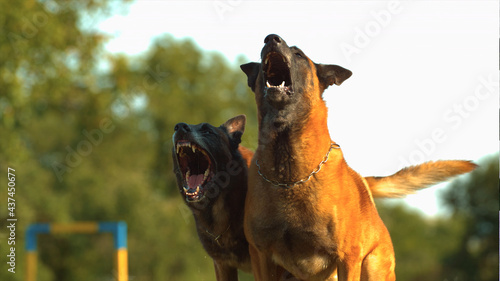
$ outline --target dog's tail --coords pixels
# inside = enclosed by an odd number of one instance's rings
[[[419,165],[407,167],[390,176],[384,177],[365,177],[372,193],[373,197],[384,198],[402,198],[409,194],[412,194],[421,189],[426,188],[455,176],[472,171],[478,166],[470,161],[456,160],[446,160],[444,161],[427,162]]]

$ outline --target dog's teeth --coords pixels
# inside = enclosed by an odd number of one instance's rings
[[[285,85],[285,81],[283,81],[281,85],[280,86],[280,87],[284,87]]]
[[[268,82],[270,81],[266,81],[266,85],[269,89],[271,87],[270,83]]]
[[[205,181],[208,177],[209,173],[209,168],[205,171],[204,175],[204,179]]]
[[[179,154],[180,149],[180,145],[177,145],[176,148],[176,153]]]
[[[183,186],[183,190],[187,193],[188,189],[187,187]]]
[[[268,64],[269,58],[270,57],[266,57],[265,62],[265,64]]]
[[[192,151],[194,154],[196,149],[194,145],[192,147],[191,145]]]
[[[196,190],[196,194],[198,194],[200,189],[200,186],[198,185]]]
[[[189,169],[186,173],[185,178],[187,183],[188,182],[189,182],[190,171]]]

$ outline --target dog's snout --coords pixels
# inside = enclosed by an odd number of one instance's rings
[[[175,125],[174,129],[177,133],[177,131],[190,132],[191,130],[188,124],[184,123],[179,123]]]
[[[264,41],[265,44],[268,44],[269,42],[277,44],[281,43],[283,41],[281,37],[275,34],[271,34],[267,36],[266,37]]]

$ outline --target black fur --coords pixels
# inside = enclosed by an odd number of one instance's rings
[[[247,166],[238,149],[244,129],[246,120],[244,114],[229,120],[218,128],[207,123],[203,123],[196,125],[191,125],[180,123],[176,125],[173,137],[173,153],[174,173],[176,174],[179,191],[184,196],[183,187],[186,183],[183,172],[181,170],[176,148],[176,144],[180,141],[187,141],[206,151],[215,167],[213,177],[205,186],[205,195],[200,202],[185,202],[191,210],[195,218],[198,235],[205,250],[215,261],[221,264],[230,265],[234,269],[238,268],[248,271],[250,267],[249,262],[248,244],[243,231],[243,218],[244,204],[247,187]],[[217,242],[213,235],[221,235]],[[217,203],[219,207],[215,213],[214,208]]]

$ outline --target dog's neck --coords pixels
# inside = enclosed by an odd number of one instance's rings
[[[258,155],[257,159],[262,169],[268,173],[266,176],[272,181],[288,183],[298,181],[309,175],[319,164],[323,160],[331,145],[327,124],[327,107],[324,105],[318,107],[304,118],[296,121],[290,126],[282,131],[278,132],[273,131],[272,125],[269,125],[264,122],[259,130],[259,145],[257,149]]]
[[[226,200],[227,202],[228,193],[224,192],[219,196],[213,199],[215,201],[208,206],[207,206],[205,210],[199,211],[198,215],[195,215],[198,232],[203,235],[207,235],[207,233],[213,233],[218,235],[224,231],[231,223],[231,214],[229,209],[225,204]]]
[[[243,215],[243,207],[246,193],[247,175],[246,168],[239,173],[233,175],[228,171],[219,171],[218,173],[228,175],[228,183],[225,187],[218,186],[214,188],[214,198],[210,198],[211,202],[203,207],[193,208],[192,209],[196,219],[196,223],[199,234],[206,235],[207,230],[210,233],[218,235],[223,232],[232,224],[235,224],[231,227],[235,228],[242,219]],[[238,158],[236,161],[243,167],[247,167],[242,158]]]

